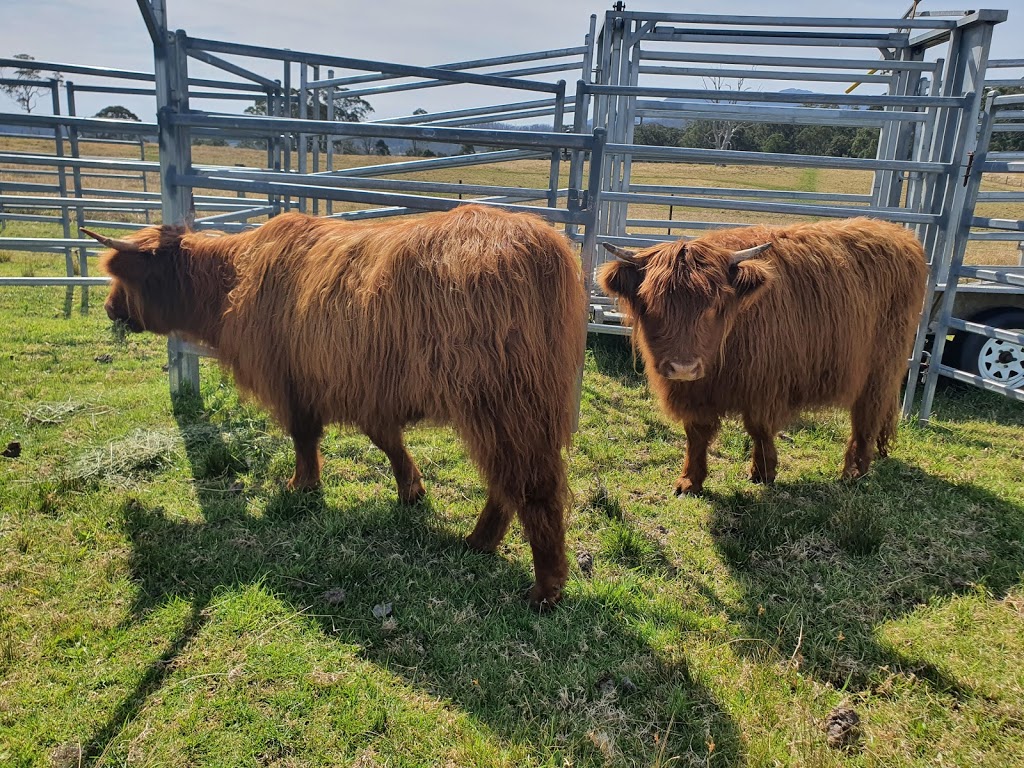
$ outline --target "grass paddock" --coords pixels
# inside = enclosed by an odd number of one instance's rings
[[[113,335],[94,288],[88,315],[61,289],[0,289],[0,443],[20,442],[19,458],[0,458],[0,765],[546,766],[623,765],[1013,765],[1024,755],[1024,454],[1021,406],[985,393],[952,389],[941,394],[932,426],[902,425],[894,453],[853,485],[837,481],[849,419],[840,412],[807,414],[784,433],[777,485],[761,488],[745,481],[749,446],[738,422],[727,422],[714,448],[704,498],[671,498],[684,447],[682,429],[661,417],[625,341],[592,337],[588,348],[581,427],[570,455],[570,581],[563,605],[550,615],[532,615],[524,598],[532,577],[530,551],[517,525],[494,557],[473,553],[462,543],[485,499],[483,485],[454,434],[446,428],[411,428],[408,443],[426,477],[427,501],[413,508],[400,505],[386,457],[352,429],[332,427],[325,437],[324,491],[297,495],[281,491],[294,462],[290,442],[260,407],[240,401],[228,376],[204,362],[201,399],[169,401],[162,338]],[[823,726],[839,705],[853,708],[861,722],[847,746],[830,747]]]

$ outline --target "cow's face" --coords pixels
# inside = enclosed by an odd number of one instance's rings
[[[100,268],[112,278],[111,288],[105,303],[105,311],[111,320],[123,324],[133,332],[149,331],[164,334],[173,331],[175,308],[180,302],[179,280],[174,265],[174,254],[161,245],[162,230],[173,228],[156,227],[141,231],[130,240],[113,240],[82,230],[112,248],[100,260]]]
[[[738,252],[729,251],[698,241],[659,245],[636,254],[610,247],[617,259],[603,266],[598,279],[607,294],[617,298],[638,331],[638,341],[651,369],[664,378],[679,381],[694,381],[703,378],[715,364],[737,313],[756,300],[762,288],[772,279],[774,272],[767,262],[755,257],[770,246],[766,245]]]

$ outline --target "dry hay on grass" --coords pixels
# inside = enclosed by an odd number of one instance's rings
[[[78,457],[63,474],[65,480],[80,483],[103,482],[114,485],[129,485],[139,476],[163,469],[171,465],[182,447],[181,434],[167,430],[151,430],[137,429],[126,437],[87,451]]]
[[[97,407],[88,403],[69,399],[68,401],[39,403],[23,409],[26,425],[60,425],[78,413],[86,411],[91,415],[99,415],[109,413],[110,409]]]

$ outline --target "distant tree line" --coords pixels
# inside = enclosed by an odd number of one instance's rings
[[[1017,131],[1013,132],[996,132],[992,134],[990,145],[990,150],[995,151],[1024,152],[1024,131]],[[1002,87],[995,89],[1002,95],[1020,95],[1024,94],[1024,88],[1020,87]]]
[[[821,125],[755,124],[737,124],[726,147],[720,146],[720,121],[695,120],[682,127],[673,127],[655,123],[644,123],[634,128],[634,143],[642,144],[710,149],[729,149],[743,151],[843,157],[872,158],[876,156],[879,131],[875,128],[857,128]]]

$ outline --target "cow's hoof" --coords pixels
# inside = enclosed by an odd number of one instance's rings
[[[866,474],[866,470],[862,470],[855,466],[849,466],[844,468],[841,477],[842,480],[847,481],[854,481],[860,479]]]
[[[402,503],[408,505],[414,505],[423,499],[425,495],[425,489],[421,480],[418,477],[413,483],[403,488],[399,487],[399,498]]]
[[[748,475],[751,483],[769,485],[774,484],[776,478],[775,475],[767,475],[756,472],[752,472]]]
[[[685,496],[699,496],[702,492],[702,484],[697,484],[686,478],[682,478],[677,483],[675,487],[674,494],[676,497]]]
[[[553,610],[561,599],[561,588],[549,588],[541,589],[536,583],[531,589],[528,596],[528,602],[531,609],[538,613],[544,613]]]
[[[497,548],[497,544],[473,533],[469,535],[465,538],[465,542],[468,547],[475,551],[487,554],[493,554]]]
[[[320,482],[315,480],[305,479],[300,479],[294,476],[285,483],[285,489],[289,492],[300,492],[298,493],[317,491],[320,487]]]

